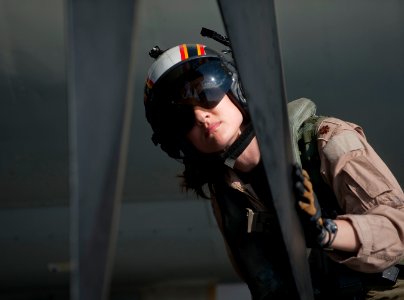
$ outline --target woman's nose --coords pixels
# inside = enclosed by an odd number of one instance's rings
[[[196,123],[200,124],[204,124],[207,118],[209,118],[209,112],[205,109],[201,107],[197,106],[194,107],[194,112]]]

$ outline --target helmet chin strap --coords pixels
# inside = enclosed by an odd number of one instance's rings
[[[235,164],[236,160],[239,156],[247,147],[255,136],[255,131],[254,133],[253,127],[251,123],[250,122],[241,134],[236,140],[226,151],[221,154],[220,155],[221,159],[223,160],[224,164],[233,169]]]

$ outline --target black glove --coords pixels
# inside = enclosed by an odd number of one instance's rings
[[[304,230],[307,246],[311,248],[317,247],[324,248],[329,248],[335,238],[337,231],[337,225],[330,219],[322,219],[321,208],[313,189],[308,173],[296,164],[293,169],[293,175],[294,189],[298,200],[297,207],[298,214]]]

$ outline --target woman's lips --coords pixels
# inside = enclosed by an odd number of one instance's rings
[[[214,133],[220,126],[221,124],[221,122],[216,122],[206,128],[206,135],[210,135]]]

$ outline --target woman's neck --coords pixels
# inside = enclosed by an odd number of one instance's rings
[[[235,164],[234,169],[238,170],[242,172],[248,172],[252,170],[255,166],[257,166],[260,161],[260,152],[258,144],[256,137],[253,138],[253,139],[247,147],[240,155],[236,160]]]

